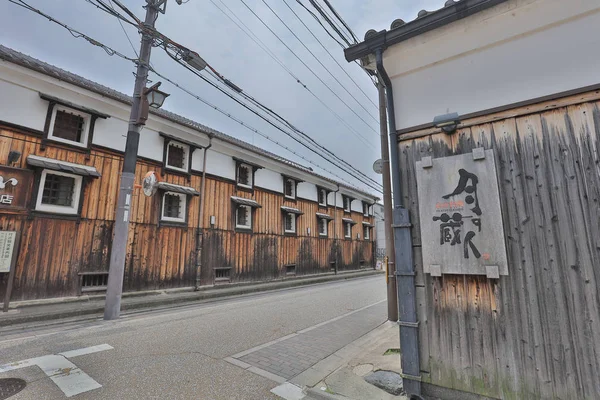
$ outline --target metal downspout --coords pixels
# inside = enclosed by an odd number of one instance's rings
[[[338,273],[338,259],[339,247],[338,249],[339,243],[338,235],[337,214],[337,194],[340,190],[340,188],[338,184],[337,186],[337,190],[333,192],[334,194],[334,235],[335,251],[335,255],[334,253],[335,259],[334,269],[336,276]]]
[[[200,208],[198,218],[198,223],[196,239],[196,283],[195,287],[197,291],[200,286],[201,282],[202,260],[203,241],[204,233],[204,223],[203,225],[205,196],[204,195],[205,190],[206,174],[207,150],[212,147],[212,136],[209,136],[209,145],[204,148],[203,161],[200,195]]]
[[[401,183],[401,174],[395,116],[393,90],[391,81],[383,65],[383,50],[380,48],[375,51],[377,70],[382,79],[386,90],[386,104],[387,102],[393,189],[393,219],[394,239],[399,317],[401,356],[401,365],[405,391],[413,398],[420,398],[421,392],[421,382],[419,352],[419,323],[417,319],[415,277],[412,249],[411,227],[409,211],[400,204],[403,198]]]

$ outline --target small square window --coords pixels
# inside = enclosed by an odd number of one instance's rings
[[[318,221],[319,236],[327,236],[328,234],[328,223],[327,219],[323,218],[319,218]]]
[[[252,167],[248,165],[244,164],[239,164],[237,167],[237,182],[238,186],[240,186],[248,188],[252,188]]]
[[[352,224],[348,222],[345,222],[344,224],[345,238],[351,238],[352,236]]]
[[[40,183],[36,205],[36,210],[41,211],[68,214],[77,214],[78,210],[82,180],[81,176],[46,170],[43,170],[40,179]]]
[[[290,198],[295,199],[296,195],[296,183],[293,179],[285,178],[284,183],[284,194],[286,198]]]
[[[167,146],[165,163],[167,168],[188,172],[189,168],[189,146],[187,145],[175,142],[169,142]]]
[[[368,226],[363,226],[363,237],[365,240],[369,240],[370,238],[370,227]]]
[[[284,229],[286,233],[295,233],[296,231],[296,214],[292,213],[284,213]]]
[[[236,227],[244,229],[251,229],[252,225],[252,210],[250,206],[242,205],[238,205],[236,209]]]
[[[166,192],[163,194],[162,213],[161,220],[165,221],[178,222],[185,222],[186,218],[186,195],[180,193],[170,192]]]
[[[319,187],[318,192],[318,204],[322,206],[327,206],[327,191],[324,189],[320,189]]]
[[[85,147],[87,146],[88,134],[90,122],[90,115],[62,106],[54,106],[50,123],[50,130],[47,137],[53,140]]]

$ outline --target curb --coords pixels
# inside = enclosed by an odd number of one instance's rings
[[[341,395],[335,394],[331,394],[325,391],[318,389],[312,388],[310,388],[306,390],[307,395],[316,400],[348,400],[350,399],[346,397]]]
[[[208,290],[200,290],[184,295],[158,294],[154,293],[147,296],[133,296],[135,301],[122,303],[121,311],[132,311],[144,309],[151,310],[155,308],[167,308],[206,300],[223,298],[285,289],[322,283],[340,281],[380,275],[382,271],[370,270],[368,271],[352,272],[335,275],[328,275],[321,277],[299,278],[292,280],[251,285],[243,285],[232,287],[212,288]],[[19,324],[48,321],[74,317],[102,315],[104,311],[104,303],[86,306],[86,303],[94,300],[85,300],[79,303],[82,308],[26,315],[14,315],[3,317],[0,313],[0,327],[6,327]],[[77,302],[70,302],[65,304],[73,305]]]

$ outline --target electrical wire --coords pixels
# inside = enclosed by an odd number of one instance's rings
[[[367,122],[334,91],[314,70],[307,65],[301,57],[297,54],[282,40],[260,16],[247,4],[245,0],[240,0],[251,13],[273,34],[294,56],[332,93],[356,116],[368,127],[379,136],[379,133]],[[369,115],[378,123],[379,121],[370,114]]]
[[[20,6],[38,14],[61,26],[71,33],[76,38],[82,38],[95,46],[101,47],[108,54],[112,56],[115,55],[129,61],[136,63],[138,60],[126,56],[90,37],[76,30],[35,8],[31,6],[22,0],[8,0],[14,4]],[[249,129],[291,152],[298,157],[305,160],[320,169],[329,173],[354,187],[350,182],[329,170],[324,168],[310,160],[300,155],[284,145],[253,128],[232,116],[231,114],[224,111],[195,95],[193,96],[232,119],[240,123]],[[157,75],[190,94],[192,93],[165,76],[159,73],[151,66],[150,70]],[[368,187],[381,193],[381,189],[375,187],[352,174],[348,174]],[[347,173],[348,171],[341,169]]]
[[[326,47],[306,24],[289,4],[287,0],[282,0],[287,7],[308,31],[312,36],[327,53],[330,57],[340,68],[346,75],[363,94],[377,109],[378,107],[367,94],[360,86],[348,73]]]
[[[323,24],[323,23],[319,17],[315,14],[299,0],[295,1],[304,8],[321,26],[328,35],[344,49],[345,49],[345,47],[343,43],[342,43],[333,35],[331,33]]]
[[[132,42],[132,41],[124,27],[121,21],[121,18],[117,16],[118,21],[132,49],[138,58],[139,58],[139,56],[138,52]],[[113,5],[112,0],[109,0],[112,9],[116,12]]]
[[[369,111],[363,105],[338,79],[321,61],[308,47],[296,34],[289,26],[273,9],[265,0],[261,0],[267,7],[276,17],[301,44],[312,56],[334,79],[341,87],[345,90],[366,113],[378,123],[378,119],[372,116]],[[376,105],[373,102],[374,109],[378,109]]]
[[[335,25],[315,0],[308,0],[311,4],[317,11],[321,16],[328,24],[339,36],[347,45],[348,47],[352,45],[351,44],[350,42],[346,37]]]
[[[358,39],[357,37],[349,26],[339,14],[331,4],[329,0],[323,0],[324,2],[333,13],[338,20],[340,21],[350,34],[354,40],[354,44],[358,43]]]

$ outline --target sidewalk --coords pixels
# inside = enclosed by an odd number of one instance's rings
[[[280,385],[271,391],[286,400],[407,400],[406,395],[393,395],[367,382],[365,378],[371,379],[370,375],[377,371],[389,371],[400,374],[400,355],[394,351],[386,353],[389,349],[399,349],[399,333],[397,324],[389,322],[383,324],[337,351],[288,381],[280,381]],[[401,384],[399,377],[395,382]],[[393,385],[387,384],[388,389]]]
[[[183,288],[171,290],[124,293],[122,299],[121,308],[124,313],[136,310],[149,310],[172,307],[197,302],[269,291],[286,289],[300,286],[380,275],[382,271],[372,270],[356,271],[307,277],[290,278],[264,283],[215,286],[203,288],[195,292],[193,288]],[[94,296],[84,296],[61,299],[53,299],[17,302],[11,302],[9,311],[5,313],[0,312],[0,327],[4,327],[21,324],[77,317],[81,319],[88,318],[96,318],[102,315],[104,310],[104,294]]]

